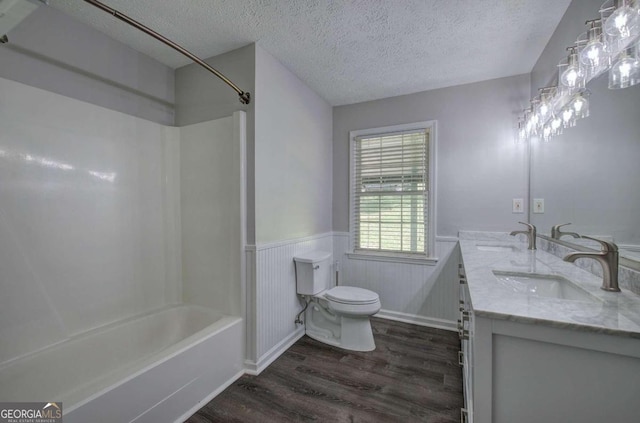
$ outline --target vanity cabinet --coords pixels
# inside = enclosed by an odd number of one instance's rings
[[[458,328],[461,341],[460,363],[463,369],[465,407],[461,411],[461,421],[467,423],[514,423],[565,422],[600,423],[605,421],[618,422],[640,422],[640,338],[633,336],[618,336],[591,330],[578,330],[549,322],[539,321],[523,322],[508,314],[500,315],[474,309],[468,283],[478,283],[468,279],[462,264],[460,270],[460,315]],[[610,317],[623,319],[622,314]]]
[[[459,308],[458,331],[461,343],[461,349],[459,353],[459,363],[462,367],[463,377],[464,407],[461,411],[461,423],[473,422],[472,410],[473,412],[473,393],[472,389],[473,381],[473,373],[472,369],[473,363],[473,326],[474,320],[466,278],[464,272],[464,267],[460,263],[459,270],[460,293],[459,298]]]

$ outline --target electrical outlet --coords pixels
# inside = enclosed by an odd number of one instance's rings
[[[544,213],[544,199],[534,199],[533,202],[533,213],[540,214]]]
[[[524,213],[523,206],[523,199],[513,199],[512,212],[513,213]]]

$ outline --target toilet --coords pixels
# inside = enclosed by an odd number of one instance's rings
[[[308,305],[305,311],[305,333],[310,337],[321,342],[348,350],[359,351],[372,351],[376,348],[369,318],[382,308],[378,294],[372,291],[356,287],[344,286],[333,286],[331,269],[332,257],[331,252],[314,251],[294,257],[296,272],[296,283],[297,293],[304,298]]]

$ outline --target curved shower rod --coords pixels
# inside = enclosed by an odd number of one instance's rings
[[[184,55],[215,75],[237,92],[241,103],[244,104],[249,104],[251,99],[250,93],[242,90],[220,72],[184,48],[151,29],[139,22],[97,0],[83,0],[86,2],[112,15],[116,18],[142,31]]]

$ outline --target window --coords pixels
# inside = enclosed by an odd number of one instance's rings
[[[431,194],[432,179],[430,162],[432,137],[434,130],[434,121],[417,124],[352,132],[351,168],[351,231],[353,248],[355,253],[379,253],[427,256],[431,253]]]

